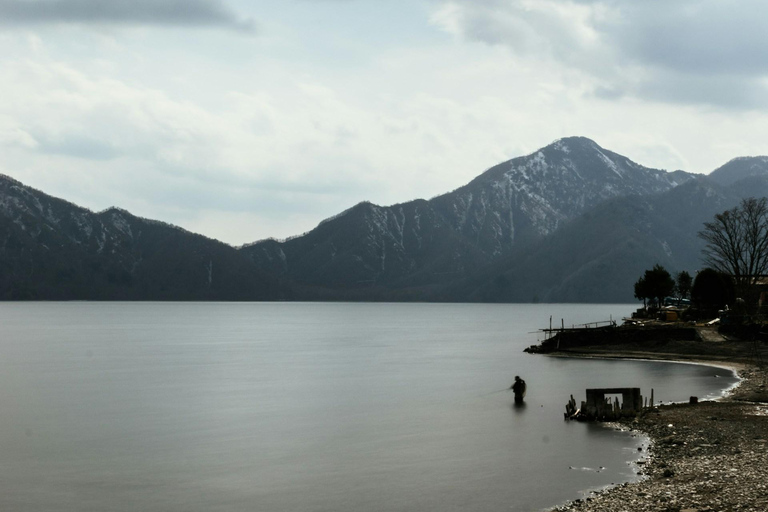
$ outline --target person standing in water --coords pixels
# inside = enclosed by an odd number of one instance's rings
[[[514,400],[516,404],[521,404],[526,393],[526,385],[525,381],[518,376],[514,376],[515,381],[510,389],[514,392]]]

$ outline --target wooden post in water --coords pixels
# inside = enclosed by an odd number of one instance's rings
[[[651,403],[651,407],[654,407],[655,402],[654,401],[654,391],[652,387],[651,393],[651,397],[650,401]]]

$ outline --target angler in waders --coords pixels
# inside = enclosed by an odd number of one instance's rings
[[[510,389],[514,392],[514,400],[516,404],[522,404],[524,397],[526,393],[526,385],[525,381],[518,376],[515,376],[515,381]]]

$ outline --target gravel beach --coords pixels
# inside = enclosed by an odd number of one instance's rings
[[[610,488],[558,507],[552,511],[602,511],[609,512],[634,511],[675,512],[768,511],[768,372],[759,366],[724,357],[726,365],[738,366],[742,383],[722,400],[660,406],[635,419],[621,423],[617,428],[627,428],[648,436],[651,441],[649,446],[643,447],[637,467],[644,480]],[[673,359],[672,353],[659,358]]]

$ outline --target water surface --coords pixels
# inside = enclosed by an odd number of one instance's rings
[[[563,421],[564,405],[572,393],[580,402],[587,387],[639,387],[668,402],[717,395],[736,380],[729,372],[711,367],[665,363],[558,359],[524,354],[521,349],[537,341],[536,330],[564,317],[566,324],[619,318],[635,308],[629,305],[322,304],[228,303],[3,303],[0,307],[0,454],[0,509],[20,511],[334,511],[532,511],[578,497],[580,491],[634,478],[629,461],[637,457],[639,439],[603,427]],[[517,373],[529,383],[525,407],[515,408],[508,388]]]

